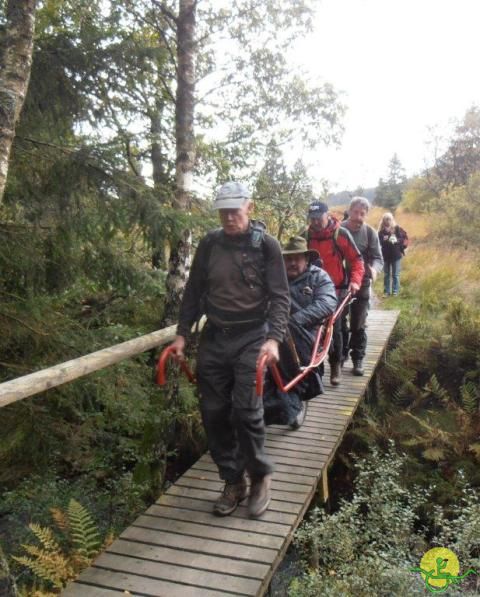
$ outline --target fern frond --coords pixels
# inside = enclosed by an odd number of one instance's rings
[[[437,462],[445,458],[445,454],[444,450],[438,447],[430,447],[432,448],[428,448],[422,452],[422,454],[427,460],[431,460]]]
[[[27,568],[37,577],[50,583],[56,588],[61,588],[65,585],[67,581],[73,579],[76,575],[73,569],[63,555],[63,554],[44,551],[40,551],[37,556],[33,558],[22,556],[13,556],[13,559]]]
[[[444,403],[448,403],[450,400],[450,396],[447,390],[444,389],[439,382],[435,374],[433,374],[428,382],[425,387],[425,390],[435,397],[442,401]]]
[[[79,553],[89,558],[96,554],[100,546],[100,538],[97,527],[91,516],[85,507],[84,507],[77,501],[72,498],[68,505],[67,511],[72,540]]]
[[[469,445],[468,449],[475,454],[476,458],[480,460],[480,443],[474,443]]]
[[[425,438],[413,437],[400,441],[402,445],[408,447],[413,447],[421,445],[426,443],[426,442]]]
[[[46,550],[52,552],[59,552],[60,548],[52,533],[51,529],[38,525],[40,524],[32,523],[28,525],[30,529]]]
[[[59,508],[50,508],[51,515],[58,529],[65,531],[68,527],[68,519],[64,511]]]
[[[115,539],[115,535],[113,531],[109,531],[106,536],[103,543],[102,547],[102,551],[106,550],[112,544]]]
[[[461,386],[460,391],[460,395],[462,403],[463,409],[469,414],[474,414],[478,409],[478,394],[477,387],[475,383],[471,381],[467,381]]]

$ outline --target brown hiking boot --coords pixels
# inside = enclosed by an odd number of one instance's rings
[[[353,375],[358,376],[364,376],[363,360],[359,360],[353,361]]]
[[[248,511],[250,518],[258,518],[267,510],[271,497],[270,491],[272,475],[268,474],[261,478],[252,481],[248,503]]]
[[[340,385],[341,373],[341,366],[339,362],[333,362],[335,363],[330,363],[330,382],[332,386],[336,386]]]
[[[237,507],[240,502],[248,496],[248,489],[245,474],[240,481],[236,483],[226,483],[222,494],[216,501],[213,508],[213,513],[218,516],[226,516],[232,513]]]

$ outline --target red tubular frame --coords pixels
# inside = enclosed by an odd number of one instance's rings
[[[176,361],[191,383],[195,384],[196,380],[195,376],[190,369],[187,363],[184,359],[179,359],[175,353],[175,349],[171,346],[169,346],[163,350],[159,358],[157,366],[156,381],[157,385],[164,386],[166,383],[166,364],[169,358],[172,358]]]
[[[300,373],[287,383],[284,383],[276,363],[269,365],[275,383],[282,392],[287,392],[298,383],[314,368],[318,367],[325,359],[328,354],[333,334],[333,326],[345,307],[351,301],[351,293],[347,293],[346,297],[342,301],[335,311],[328,319],[326,325],[322,324],[318,330],[312,352],[310,363],[306,366],[302,367]],[[264,374],[267,357],[265,354],[259,361],[257,365],[256,378],[256,390],[257,396],[263,396]],[[323,344],[321,352],[317,352],[324,330],[326,330]]]
[[[283,392],[287,392],[306,376],[312,369],[318,367],[325,359],[328,353],[332,339],[333,333],[333,327],[335,322],[351,299],[351,295],[349,292],[339,305],[336,310],[328,319],[326,323],[321,325],[318,330],[312,352],[310,363],[306,366],[302,367],[300,373],[287,383],[284,383],[279,370],[275,363],[269,366],[274,380],[278,388]],[[196,379],[185,360],[177,357],[172,346],[168,346],[162,352],[159,358],[157,366],[156,383],[161,386],[166,385],[166,364],[169,358],[176,360],[180,367],[191,383],[196,383]],[[256,388],[257,396],[263,396],[264,374],[267,357],[265,354],[259,361],[257,365],[256,378]],[[323,335],[325,335],[321,352],[317,352]]]

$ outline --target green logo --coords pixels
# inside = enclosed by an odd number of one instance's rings
[[[478,574],[475,570],[471,569],[459,576],[460,565],[457,557],[454,552],[446,548],[438,547],[429,550],[424,555],[421,560],[419,568],[411,568],[410,572],[419,572],[424,580],[426,588],[433,593],[445,592],[451,584],[460,584],[469,574]]]

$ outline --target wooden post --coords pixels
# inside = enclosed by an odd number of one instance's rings
[[[325,465],[322,471],[321,479],[322,481],[322,497],[323,501],[326,505],[329,499],[328,471],[328,465]]]

